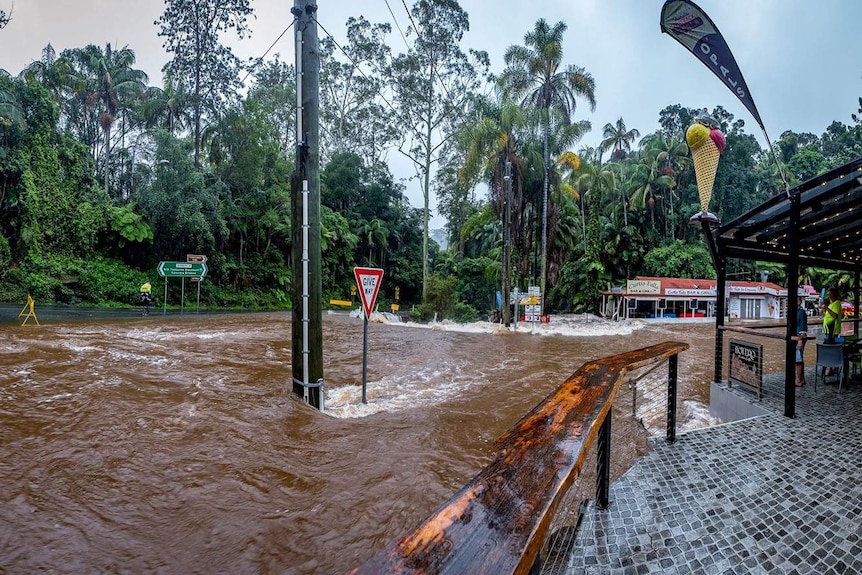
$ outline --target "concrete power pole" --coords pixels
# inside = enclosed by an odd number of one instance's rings
[[[506,185],[506,193],[503,229],[503,270],[502,317],[505,327],[510,327],[510,319],[509,298],[510,288],[511,234],[510,226],[511,218],[512,184],[512,163],[508,160],[505,165],[505,173],[504,178]]]
[[[319,152],[319,55],[316,16],[317,6],[314,0],[296,0],[291,11],[295,18],[297,93],[297,132],[296,169],[293,180],[291,199],[292,221],[292,366],[293,392],[315,407],[323,411],[322,306]]]

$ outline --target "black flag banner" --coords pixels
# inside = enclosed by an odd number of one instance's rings
[[[764,126],[748,88],[733,55],[721,34],[713,22],[699,6],[687,0],[666,0],[661,12],[661,31],[668,34],[688,49],[720,79],[739,99],[753,116],[761,128],[765,131]]]

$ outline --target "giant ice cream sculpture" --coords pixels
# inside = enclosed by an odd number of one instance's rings
[[[694,165],[702,213],[705,217],[708,213],[708,209],[717,170],[720,154],[724,151],[726,144],[724,135],[710,118],[700,117],[686,130],[686,141],[691,149]]]

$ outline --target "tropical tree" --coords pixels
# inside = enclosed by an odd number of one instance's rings
[[[603,139],[599,147],[600,155],[609,150],[613,150],[612,157],[613,160],[622,160],[631,150],[631,143],[641,135],[637,129],[628,129],[622,117],[619,117],[615,124],[607,123],[603,129]]]
[[[99,124],[104,133],[104,189],[109,192],[109,167],[111,148],[111,130],[118,112],[128,109],[134,99],[144,93],[148,79],[143,71],[132,68],[135,61],[135,52],[126,46],[116,51],[109,42],[105,48],[104,52],[98,51],[92,54],[89,64],[90,80],[90,88],[87,102],[90,107],[97,105],[100,107]]]
[[[701,244],[692,244],[686,243],[681,240],[676,240],[670,244],[654,248],[645,255],[644,262],[647,273],[655,276],[701,279],[712,279],[716,276],[710,255],[705,246]]]
[[[503,84],[515,99],[523,99],[523,103],[541,110],[544,114],[543,155],[544,165],[543,174],[541,277],[541,290],[545,294],[547,271],[548,214],[548,201],[550,170],[549,138],[552,110],[557,112],[560,118],[569,121],[575,112],[578,98],[585,98],[590,105],[591,110],[595,110],[595,82],[592,76],[581,67],[570,65],[560,71],[563,56],[562,38],[567,26],[562,22],[558,22],[552,27],[543,19],[538,19],[533,30],[525,34],[525,46],[511,46],[505,53],[506,68],[502,78]]]
[[[361,230],[361,236],[365,241],[368,247],[368,264],[374,266],[378,264],[382,265],[382,261],[378,261],[375,257],[376,250],[388,247],[389,230],[385,223],[380,219],[376,217],[362,223]]]
[[[256,68],[254,75],[255,81],[249,95],[258,101],[266,121],[272,128],[272,135],[280,144],[281,151],[285,158],[294,154],[296,142],[295,130],[296,120],[296,75],[294,65],[281,61],[278,56]]]
[[[674,191],[684,189],[682,183],[691,176],[689,169],[692,163],[687,145],[681,137],[667,137],[660,132],[643,137],[641,142],[643,150],[639,159],[643,160],[646,156],[651,161],[655,163],[655,167],[661,176],[666,176],[671,179],[656,179],[654,183],[663,189],[667,189],[666,197],[662,197],[665,202],[664,218],[666,225],[666,234],[671,240],[676,238],[677,220],[687,220],[688,218],[677,218],[677,210],[686,206],[686,198]],[[636,167],[636,176],[643,184],[643,167],[639,173]],[[697,200],[693,195],[691,201]],[[674,199],[678,198],[676,205]]]
[[[221,42],[221,34],[232,31],[242,40],[249,31],[246,18],[253,12],[248,0],[165,0],[165,10],[157,22],[160,28],[158,35],[165,37],[164,47],[169,54],[173,54],[172,59],[164,66],[163,71],[170,72],[176,80],[188,86],[191,107],[195,167],[200,166],[200,153],[205,120],[216,116],[225,109],[225,100],[234,94],[239,85],[238,69],[242,66],[230,47]]]
[[[224,253],[231,247],[225,243],[229,233],[223,199],[230,196],[225,184],[212,178],[205,178],[203,174],[194,169],[191,154],[193,144],[189,139],[180,140],[163,131],[156,131],[154,135],[156,146],[155,166],[148,181],[140,189],[138,197],[139,208],[154,232],[153,249],[150,255],[153,265],[159,260],[186,253],[218,254],[219,269],[224,270]]]
[[[57,57],[54,47],[50,43],[43,48],[40,60],[34,61],[20,72],[19,77],[26,81],[38,83],[48,90],[54,102],[58,105],[62,104],[65,96],[72,86],[72,65],[68,58],[63,56]]]
[[[472,188],[480,178],[489,184],[491,206],[494,214],[502,223],[504,248],[502,267],[504,293],[510,292],[512,246],[518,246],[521,252],[523,238],[522,231],[524,207],[523,185],[525,165],[519,153],[515,134],[526,126],[525,110],[500,93],[500,103],[484,102],[477,108],[481,115],[475,122],[465,125],[459,138],[464,159],[458,174],[458,183],[463,188]],[[503,324],[509,325],[509,306],[503,306]]]
[[[372,24],[361,16],[347,20],[347,43],[340,46],[349,61],[345,62],[340,59],[341,53],[333,38],[327,36],[320,40],[321,57],[320,82],[321,147],[324,158],[335,153],[349,151],[359,154],[368,163],[382,161],[386,151],[397,138],[398,131],[391,119],[392,110],[389,103],[381,96],[386,80],[385,74],[391,59],[390,47],[385,43],[385,36],[391,32],[390,24]]]
[[[470,50],[470,57],[460,49],[459,43],[465,31],[469,30],[468,15],[455,0],[418,0],[412,8],[412,21],[416,23],[416,38],[406,53],[398,55],[392,62],[389,82],[393,89],[397,114],[395,120],[402,128],[402,143],[398,150],[412,161],[421,182],[424,201],[423,286],[428,276],[428,254],[431,180],[433,167],[439,161],[441,149],[453,132],[453,127],[469,100],[470,95],[476,91],[489,65],[487,53]]]
[[[11,123],[24,124],[24,114],[22,109],[13,94],[0,88],[0,125],[7,123],[11,125]]]
[[[649,210],[651,224],[655,227],[655,215],[656,197],[665,190],[675,186],[675,180],[662,172],[668,157],[667,152],[656,148],[647,146],[639,155],[637,163],[633,165],[629,180],[630,200],[631,209]]]
[[[596,309],[604,285],[610,278],[602,260],[601,232],[602,228],[602,207],[609,203],[608,199],[615,193],[617,184],[616,173],[607,167],[581,161],[578,171],[570,173],[569,182],[574,193],[573,198],[581,202],[583,229],[583,257],[571,258],[561,266],[560,274],[562,282],[567,285],[561,286],[560,293],[567,295],[574,295],[573,302],[576,307],[592,311]]]
[[[142,100],[140,112],[144,125],[148,128],[159,127],[174,135],[190,126],[192,118],[189,106],[189,98],[183,83],[175,80],[169,69],[164,75],[163,88],[159,88],[155,86],[148,87]]]

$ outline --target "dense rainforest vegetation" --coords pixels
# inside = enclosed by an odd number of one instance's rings
[[[659,131],[643,135],[617,117],[602,127],[603,141],[597,149],[577,145],[592,127],[579,112],[601,98],[601,80],[561,50],[566,25],[539,20],[506,54],[503,70],[491,70],[487,54],[459,46],[470,20],[455,0],[418,0],[410,10],[418,35],[393,35],[390,26],[352,17],[346,23],[348,41],[342,45],[321,33],[321,211],[324,301],[348,298],[356,264],[386,268],[381,300],[390,303],[399,287],[401,304],[416,304],[419,315],[471,320],[492,311],[503,282],[504,234],[511,248],[511,287],[545,286],[549,311],[593,311],[601,291],[637,275],[714,277],[700,231],[687,223],[700,206],[684,130],[701,111],[671,103],[658,114]],[[162,260],[184,260],[187,253],[208,254],[209,273],[202,285],[201,302],[211,307],[290,307],[291,186],[295,149],[295,70],[277,57],[242,63],[223,41],[227,34],[248,35],[249,0],[226,0],[209,18],[196,17],[188,0],[169,0],[156,28],[170,55],[159,86],[135,67],[134,48],[90,45],[56,54],[49,44],[24,71],[0,71],[0,302],[23,302],[28,292],[39,302],[131,305],[145,280],[162,296],[155,265]],[[778,168],[741,121],[718,106],[708,111],[728,137],[710,207],[725,222],[781,190]],[[821,134],[782,133],[774,151],[792,185],[862,155],[862,120],[848,110],[851,125],[836,120]],[[386,161],[394,153],[410,159],[425,200],[423,208],[412,208]],[[430,241],[429,206],[433,194],[446,221],[445,242]],[[781,267],[735,262],[734,277],[753,279],[765,268],[778,283],[784,280]],[[843,284],[843,277],[806,269],[806,282]],[[178,302],[179,282],[172,281],[169,301]],[[214,10],[216,2],[197,2],[199,9]]]

